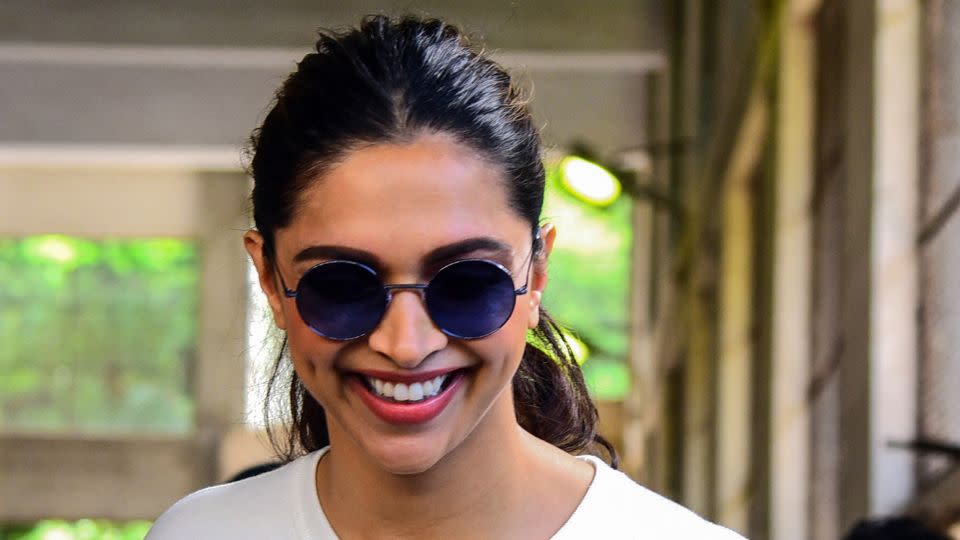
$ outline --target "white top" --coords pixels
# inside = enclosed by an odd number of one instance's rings
[[[315,473],[317,464],[327,448],[306,455],[273,471],[239,481],[200,490],[177,502],[159,518],[147,535],[146,540],[172,540],[193,539],[216,540],[273,539],[324,540],[337,538],[321,508],[315,487]],[[593,538],[618,539],[662,539],[743,540],[739,535],[704,520],[685,508],[639,485],[594,456],[578,456],[594,465],[595,475],[584,498],[565,524],[551,539],[558,540]]]

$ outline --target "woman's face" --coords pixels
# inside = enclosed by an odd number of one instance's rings
[[[409,143],[368,146],[353,151],[302,193],[291,225],[275,232],[277,269],[267,268],[260,254],[260,235],[248,232],[246,244],[257,266],[278,326],[286,330],[295,369],[308,390],[326,411],[332,444],[355,447],[387,471],[404,475],[425,471],[470,437],[516,428],[510,383],[524,352],[526,331],[537,325],[540,294],[546,283],[545,256],[530,263],[532,237],[530,224],[509,207],[501,171],[449,137],[434,134],[420,136]],[[502,328],[485,338],[465,340],[448,337],[431,321],[420,294],[414,290],[396,291],[379,326],[363,337],[347,341],[329,340],[313,332],[299,316],[294,299],[284,297],[273,272],[278,271],[290,289],[295,289],[302,275],[315,264],[336,258],[361,262],[376,269],[385,284],[426,283],[443,265],[469,257],[493,260],[510,271],[516,289],[529,279],[530,292],[517,296],[514,310]],[[406,402],[384,396],[386,384],[404,384],[411,395]],[[444,380],[436,396],[415,400],[417,383],[428,393],[437,391],[438,376]],[[552,227],[542,232],[547,254],[553,242]]]

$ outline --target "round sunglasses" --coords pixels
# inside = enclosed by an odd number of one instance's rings
[[[422,291],[427,313],[436,326],[446,335],[461,339],[479,339],[494,333],[506,323],[514,310],[516,297],[527,292],[533,249],[527,268],[527,282],[515,290],[513,278],[508,270],[496,262],[483,259],[467,259],[455,261],[441,268],[427,284],[385,284],[375,270],[359,262],[340,260],[327,261],[316,265],[303,274],[295,290],[288,289],[278,272],[286,297],[294,298],[301,318],[317,335],[335,340],[350,340],[364,336],[377,327],[384,315],[395,291],[409,289]]]

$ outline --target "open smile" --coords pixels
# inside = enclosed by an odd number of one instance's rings
[[[378,396],[400,402],[417,402],[439,395],[449,377],[444,374],[422,382],[415,382],[407,384],[402,382],[393,382],[371,377],[366,377],[368,388],[374,391]]]
[[[411,375],[369,371],[352,374],[348,380],[348,386],[357,393],[363,403],[378,417],[388,423],[409,425],[428,422],[443,412],[455,396],[465,379],[467,369],[455,369]]]

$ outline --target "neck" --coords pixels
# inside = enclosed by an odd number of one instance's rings
[[[515,419],[512,396],[506,391],[467,438],[427,471],[413,475],[394,475],[374,463],[343,433],[331,429],[331,450],[318,467],[317,486],[323,508],[335,529],[368,532],[370,537],[388,530],[402,534],[416,532],[418,537],[440,537],[462,530],[488,531],[491,523],[509,523],[508,514],[520,507],[536,451],[536,439],[521,429]]]

